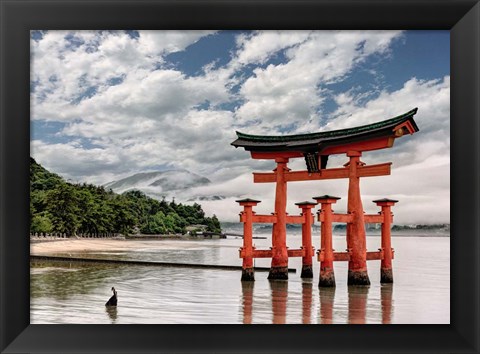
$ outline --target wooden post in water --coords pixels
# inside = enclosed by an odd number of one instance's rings
[[[253,252],[253,212],[252,208],[257,205],[260,201],[247,198],[248,199],[239,200],[235,201],[244,207],[244,211],[240,213],[240,221],[243,222],[244,230],[243,242],[243,246],[240,250],[240,256],[243,257],[242,274],[241,281],[254,281]]]
[[[381,229],[381,245],[383,253],[383,257],[381,261],[381,276],[380,283],[393,283],[393,273],[392,266],[393,250],[391,246],[391,224],[393,220],[393,215],[391,212],[391,207],[395,205],[399,201],[386,198],[372,201],[382,208],[380,214],[383,215],[383,221]]]
[[[321,260],[320,269],[319,287],[336,287],[333,264],[334,259],[332,233],[332,225],[333,213],[331,205],[341,198],[327,195],[317,197],[313,197],[318,203],[321,203],[321,210],[319,211],[318,218],[321,223],[321,244],[319,252],[319,259]]]
[[[347,247],[351,253],[348,271],[348,285],[370,285],[370,281],[368,276],[366,258],[366,239],[364,213],[360,191],[360,179],[357,172],[358,168],[365,164],[360,161],[361,151],[348,151],[347,155],[350,159],[346,165],[349,169],[348,209],[348,213],[353,216],[352,222],[347,223]]]
[[[274,280],[277,279],[288,279],[288,255],[286,241],[286,221],[287,215],[286,211],[287,197],[287,184],[285,178],[285,173],[289,171],[287,164],[289,160],[288,158],[279,157],[275,159],[277,166],[274,171],[276,176],[275,212],[277,219],[276,223],[274,223],[272,231],[272,256],[271,269],[269,273],[268,279]]]
[[[302,224],[302,248],[304,251],[304,255],[302,258],[302,265],[301,278],[313,278],[312,261],[313,254],[312,239],[311,235],[312,227],[313,216],[310,210],[317,204],[309,201],[303,201],[305,202],[295,203],[298,207],[302,209],[301,217],[303,215],[304,221]]]

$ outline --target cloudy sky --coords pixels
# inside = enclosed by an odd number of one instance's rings
[[[263,200],[257,209],[260,214],[273,212],[274,184],[253,184],[252,171],[270,171],[276,166],[269,160],[252,160],[249,153],[229,145],[236,137],[235,130],[246,133],[279,135],[322,131],[362,125],[390,118],[419,107],[415,120],[420,129],[418,133],[397,139],[392,149],[364,153],[361,160],[368,164],[393,161],[391,176],[363,178],[361,184],[364,208],[368,214],[378,211],[372,200],[382,196],[401,200],[394,209],[395,223],[448,223],[450,216],[450,110],[449,31],[73,31],[32,31],[31,36],[31,155],[45,167],[74,182],[104,184],[139,172],[184,169],[208,178],[214,183],[200,188],[194,193],[221,195],[226,199],[201,203],[208,214],[215,214],[223,221],[238,221],[239,206],[233,201],[241,196]],[[342,197],[334,211],[345,212],[348,182],[344,180],[289,183],[289,213],[297,213],[296,201],[311,200],[312,196],[326,194]],[[348,158],[340,155],[329,158],[329,167],[340,167]],[[288,166],[295,170],[306,168],[303,159],[294,159]]]

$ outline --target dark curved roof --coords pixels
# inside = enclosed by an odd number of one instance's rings
[[[392,128],[407,121],[411,123],[415,131],[419,130],[413,118],[417,111],[417,107],[409,111],[396,117],[370,124],[351,128],[305,134],[274,136],[267,136],[246,134],[241,132],[236,132],[238,138],[230,144],[236,147],[243,147],[248,151],[260,151],[264,152],[281,151],[298,151],[309,152],[322,150],[322,147],[345,144],[350,142],[371,139],[376,137],[389,136],[394,135]]]

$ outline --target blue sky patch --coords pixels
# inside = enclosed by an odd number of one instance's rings
[[[208,64],[214,63],[213,68],[218,68],[224,66],[230,61],[232,52],[235,48],[235,36],[239,34],[239,31],[222,31],[216,34],[207,36],[192,44],[183,51],[171,53],[165,57],[166,61],[174,66],[178,70],[183,72],[188,76],[195,76],[203,74],[203,67]]]

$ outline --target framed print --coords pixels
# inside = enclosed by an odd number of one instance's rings
[[[366,2],[362,1],[129,1],[1,1],[1,121],[0,348],[2,353],[37,352],[201,352],[238,353],[296,352],[478,352],[478,314],[479,168],[480,6],[477,1]],[[370,200],[360,197],[358,178],[391,174],[383,183],[361,185]],[[315,179],[345,179],[323,190],[299,188]],[[366,252],[364,224],[376,223],[367,242],[378,244],[378,250]],[[223,248],[227,241],[191,240],[199,236],[239,237]],[[70,262],[74,257],[84,265],[35,265],[31,262]],[[289,226],[301,246],[283,243]],[[75,251],[55,248],[61,241],[80,244]],[[252,223],[272,223],[271,229],[257,229],[252,237]],[[147,216],[131,205],[136,203],[152,211]],[[67,197],[83,204],[68,210]],[[46,243],[45,233],[63,239]],[[121,275],[111,275],[118,268],[110,263],[123,264]],[[88,249],[95,242],[107,245],[104,249]],[[411,230],[432,237],[408,237]],[[286,200],[287,179],[289,191],[299,198]],[[151,246],[169,243],[170,252]],[[158,234],[169,235],[170,240],[154,241]],[[90,217],[80,218],[88,208],[94,210]],[[341,268],[334,276],[332,262]]]

